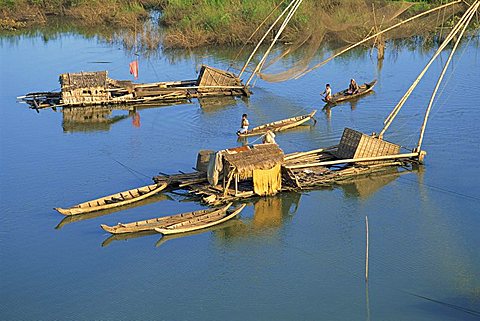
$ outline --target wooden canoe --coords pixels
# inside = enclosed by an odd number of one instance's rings
[[[222,223],[231,219],[240,213],[244,208],[247,204],[242,204],[242,205],[230,211],[226,211],[226,213],[216,213],[209,215],[205,215],[201,217],[195,218],[179,223],[160,228],[155,228],[155,232],[156,231],[165,235],[184,233],[207,228],[218,224]]]
[[[161,191],[167,187],[167,182],[162,184],[153,184],[136,188],[96,199],[82,203],[76,205],[68,208],[53,208],[63,215],[76,215],[118,207],[136,202],[147,198]]]
[[[265,134],[269,130],[275,132],[286,130],[300,125],[312,119],[317,111],[315,110],[309,114],[290,118],[273,122],[256,127],[252,129],[245,133],[236,133],[240,137],[247,137]]]
[[[322,100],[328,104],[332,104],[332,105],[345,101],[357,98],[361,96],[366,94],[371,91],[377,82],[377,80],[374,80],[369,83],[365,83],[364,85],[360,85],[359,87],[359,91],[355,94],[347,94],[348,90],[348,89],[338,92],[333,95],[331,100],[326,101],[328,100],[322,99]]]
[[[122,224],[121,222],[114,226],[110,226],[103,224],[101,224],[102,229],[112,234],[133,233],[144,231],[154,231],[155,228],[160,228],[165,227],[184,222],[190,220],[211,215],[221,215],[225,214],[232,203],[230,203],[220,208],[213,208],[202,210],[195,211],[162,217]]]

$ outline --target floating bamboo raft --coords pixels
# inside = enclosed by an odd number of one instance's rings
[[[240,137],[247,137],[260,135],[265,134],[268,130],[275,132],[283,131],[292,128],[299,126],[304,123],[312,119],[316,122],[314,118],[313,118],[317,110],[313,110],[310,114],[303,115],[273,122],[256,127],[252,129],[245,133],[236,133]]]
[[[354,94],[348,94],[348,89],[335,93],[330,100],[322,99],[325,102],[329,105],[335,105],[341,102],[342,102],[355,99],[360,97],[361,96],[365,95],[373,90],[373,88],[377,82],[377,80],[373,80],[373,81],[369,83],[365,83],[364,85],[360,85],[359,88],[358,92]]]
[[[201,210],[184,213],[168,216],[139,221],[128,223],[119,223],[114,226],[110,226],[103,224],[101,224],[102,229],[112,234],[135,233],[145,231],[152,231],[158,228],[163,228],[178,224],[195,219],[200,219],[208,216],[212,216],[224,214],[233,203],[230,203],[220,208],[212,208],[204,210]]]
[[[55,107],[76,107],[104,105],[133,104],[145,104],[157,102],[173,102],[195,98],[219,96],[250,96],[250,91],[235,74],[208,66],[203,65],[197,79],[191,80],[139,84],[124,80],[115,80],[108,77],[107,71],[85,72],[60,74],[61,92],[34,92],[16,98],[20,101],[29,104],[31,108],[36,109]]]
[[[166,188],[168,184],[167,183],[153,184],[106,196],[79,204],[68,208],[53,208],[63,215],[75,215],[104,210],[122,206],[140,201],[160,192]]]
[[[297,191],[333,186],[347,180],[370,174],[388,170],[394,167],[409,169],[416,164],[422,163],[424,152],[401,153],[400,146],[374,136],[370,136],[354,130],[346,128],[338,145],[304,152],[297,152],[285,155],[275,144],[254,145],[257,150],[245,147],[226,150],[223,177],[218,184],[210,184],[205,176],[201,176],[200,172],[188,174],[182,174],[181,184],[177,184],[177,189],[184,189],[188,191],[191,198],[199,200],[206,204],[214,206],[260,195],[270,190],[271,186],[276,186],[278,192]],[[275,182],[276,173],[271,171],[279,161],[281,165],[281,184]],[[255,180],[259,179],[261,183],[268,182],[268,190],[258,190]],[[158,176],[153,179],[161,183],[165,176]],[[255,172],[264,174],[259,176]]]
[[[163,227],[155,228],[155,232],[156,231],[165,235],[185,233],[208,228],[222,223],[233,218],[239,214],[244,208],[247,204],[243,204],[238,207],[230,211],[216,212],[198,217],[190,219],[186,221],[175,224],[170,225]]]

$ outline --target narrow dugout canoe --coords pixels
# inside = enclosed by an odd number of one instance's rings
[[[223,215],[228,209],[232,204],[231,202],[225,206],[220,208],[213,208],[202,210],[195,211],[184,213],[168,216],[133,222],[124,224],[120,223],[114,226],[110,226],[103,224],[101,224],[102,229],[112,234],[133,233],[145,231],[154,231],[155,228],[160,228],[184,222],[190,220],[210,215]]]
[[[332,104],[333,105],[339,103],[343,101],[354,99],[366,94],[371,91],[377,82],[377,80],[374,80],[369,83],[365,83],[364,85],[359,86],[359,90],[358,93],[351,95],[347,94],[348,90],[348,89],[338,92],[333,95],[331,100],[327,101],[328,100],[322,99],[322,100],[328,104]]]
[[[269,130],[275,132],[286,130],[291,128],[296,127],[312,119],[317,111],[315,110],[309,114],[290,118],[273,122],[256,127],[250,130],[246,133],[236,133],[240,137],[247,137],[265,134]]]
[[[76,215],[118,207],[136,202],[147,198],[161,191],[167,187],[167,182],[162,184],[153,184],[129,190],[96,199],[82,203],[76,205],[68,208],[53,208],[63,215]]]
[[[215,213],[210,215],[206,215],[179,223],[160,228],[155,228],[155,232],[156,231],[165,235],[184,233],[207,228],[216,225],[220,224],[231,219],[240,213],[244,208],[247,204],[243,204],[236,208],[225,213]]]

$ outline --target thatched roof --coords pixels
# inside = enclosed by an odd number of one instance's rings
[[[255,169],[270,169],[276,165],[283,162],[284,154],[277,144],[258,144],[260,145],[246,146],[226,150],[224,154],[224,158],[226,162],[235,167],[237,172],[243,176],[251,176],[251,172]]]
[[[61,74],[59,79],[63,91],[86,88],[101,87],[106,87],[107,81],[107,71],[97,71],[95,72],[91,72],[69,73]]]

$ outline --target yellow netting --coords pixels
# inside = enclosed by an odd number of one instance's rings
[[[277,193],[281,188],[281,165],[277,164],[272,168],[267,170],[255,169],[253,171],[253,178],[254,190],[255,194],[260,195],[273,195]]]

